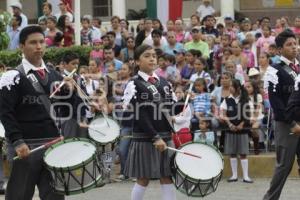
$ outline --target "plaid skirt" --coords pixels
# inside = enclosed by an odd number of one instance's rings
[[[162,153],[158,151],[155,147],[152,142],[148,142],[132,141],[129,150],[128,156],[125,167],[124,171],[124,175],[130,177],[137,178],[141,178],[158,179],[162,177],[171,177],[171,170],[170,166],[171,162],[171,158],[174,153],[168,150],[166,150]],[[174,147],[173,141],[167,141],[167,146]]]

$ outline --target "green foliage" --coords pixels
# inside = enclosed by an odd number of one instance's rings
[[[10,40],[8,34],[7,36],[6,29],[7,25],[9,25],[11,19],[11,15],[7,12],[1,12],[0,15],[0,50],[7,49]]]
[[[78,54],[80,58],[80,64],[83,65],[88,65],[89,58],[89,54],[92,49],[92,47],[77,46],[71,46],[73,47],[63,48],[47,48],[45,53],[44,58],[45,63],[50,62],[55,65],[59,63],[62,59],[66,52],[70,51],[74,52]],[[10,67],[14,67],[18,66],[21,62],[22,58],[20,49],[15,51],[1,51],[0,54],[0,61],[4,63],[5,65]]]

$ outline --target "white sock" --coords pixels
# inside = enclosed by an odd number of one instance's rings
[[[230,158],[231,169],[232,171],[232,175],[231,179],[237,179],[238,175],[237,173],[237,169],[238,165],[237,166],[238,162],[237,164],[237,158]]]
[[[172,184],[161,184],[162,196],[162,200],[176,200],[176,194],[174,189],[174,185]]]
[[[137,183],[136,182],[132,190],[131,197],[132,200],[142,200],[144,196],[146,188],[147,187],[144,187],[140,185]]]
[[[241,159],[241,163],[243,174],[244,181],[245,180],[251,180],[248,175],[248,159]]]

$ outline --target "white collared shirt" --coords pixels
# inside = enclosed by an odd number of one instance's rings
[[[280,59],[282,61],[289,66],[291,64],[299,65],[299,61],[296,59],[295,58],[295,63],[294,63],[285,57],[283,56],[281,56]]]
[[[144,72],[140,71],[138,71],[138,75],[140,76],[147,82],[150,76]],[[159,79],[159,78],[153,71],[152,77],[155,77],[158,81]]]
[[[28,74],[30,70],[37,71],[41,69],[45,69],[45,71],[49,73],[49,70],[47,69],[45,64],[43,60],[42,61],[41,67],[37,67],[31,64],[27,59],[23,57],[22,62],[23,68],[24,66],[24,70],[27,76],[27,74]]]

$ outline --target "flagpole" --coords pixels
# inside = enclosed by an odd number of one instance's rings
[[[75,43],[76,45],[80,45],[81,43],[80,39],[81,39],[80,33],[81,27],[81,21],[80,4],[80,0],[74,0],[74,17],[75,21],[74,21],[75,37]]]

